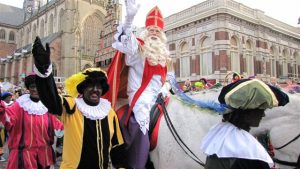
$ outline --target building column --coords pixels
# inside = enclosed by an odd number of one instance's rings
[[[10,73],[11,73],[9,69],[10,65],[9,67],[10,63],[10,61],[7,61],[6,64],[5,68],[4,81],[8,81],[9,77],[10,77]]]
[[[16,66],[17,63],[15,57],[12,61],[11,76],[11,82],[12,84],[16,84],[15,80],[16,70],[17,67]]]

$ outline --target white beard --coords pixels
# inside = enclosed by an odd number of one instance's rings
[[[145,43],[143,46],[142,54],[148,61],[151,66],[159,64],[163,66],[166,66],[166,63],[169,58],[169,52],[163,38],[159,37],[156,37],[154,40],[152,36],[147,36],[144,38],[143,39]]]

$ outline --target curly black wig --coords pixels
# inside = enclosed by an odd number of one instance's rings
[[[32,74],[25,77],[25,86],[28,90],[30,85],[35,83],[36,75],[34,74]]]
[[[83,74],[87,75],[86,79],[77,86],[77,91],[81,94],[83,94],[84,89],[90,84],[100,84],[102,89],[102,95],[103,95],[109,90],[109,86],[107,82],[107,78],[105,74],[106,73],[104,73],[100,71],[90,71],[92,72],[87,72]]]

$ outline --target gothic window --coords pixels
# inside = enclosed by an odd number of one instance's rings
[[[43,38],[44,36],[44,20],[42,19],[40,26],[40,37]]]
[[[52,34],[53,32],[53,14],[51,14],[49,18],[48,29],[48,35]]]
[[[15,33],[12,31],[10,31],[9,36],[9,41],[15,41]]]
[[[27,27],[25,38],[25,45],[29,44],[30,33],[30,29],[28,28]]]
[[[63,17],[64,13],[64,9],[60,9],[59,16],[58,29],[58,31],[62,30],[63,20],[64,22]]]
[[[103,25],[102,18],[98,15],[91,15],[85,20],[83,28],[83,32],[82,36],[83,42],[83,50],[84,48],[83,54],[86,55],[90,56],[94,56],[97,50],[98,50],[99,40],[99,36],[96,35],[100,35],[101,31],[103,31]]]
[[[24,43],[24,29],[21,29],[21,34],[20,43],[19,41],[20,46],[24,46],[23,41]]]
[[[1,29],[0,32],[0,40],[5,40],[6,34],[5,30],[3,29]]]
[[[36,30],[37,32],[36,28],[36,24],[33,25],[32,36],[32,41],[33,43],[37,35],[37,34]]]

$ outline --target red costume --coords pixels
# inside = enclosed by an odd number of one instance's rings
[[[61,122],[53,115],[48,113],[46,107],[40,102],[35,102],[30,99],[28,93],[18,98],[16,102],[11,106],[6,108],[4,113],[0,114],[0,121],[3,123],[9,134],[8,146],[10,153],[8,159],[7,169],[16,169],[22,167],[30,169],[38,169],[37,163],[44,168],[45,168],[54,164],[55,162],[55,157],[53,151],[52,146],[54,139],[54,129],[59,130],[63,130],[63,126]]]

